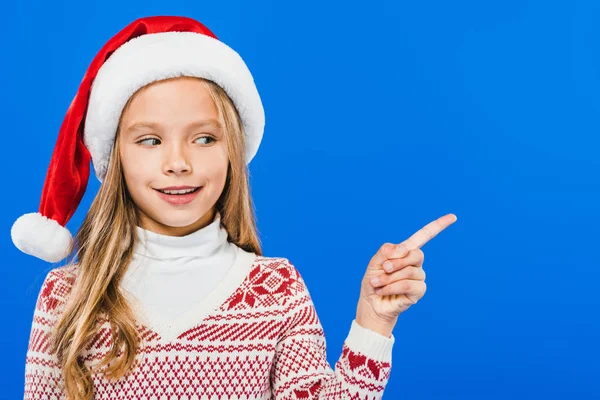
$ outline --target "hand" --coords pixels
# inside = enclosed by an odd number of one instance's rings
[[[357,308],[357,315],[356,322],[363,327],[371,329],[389,337],[399,315],[424,296],[426,290],[425,273],[422,267],[424,259],[424,254],[421,247],[450,225],[456,221],[457,217],[453,214],[448,214],[425,226],[399,245],[385,243],[371,259],[364,277],[362,281],[360,297]],[[391,269],[384,269],[389,265]]]

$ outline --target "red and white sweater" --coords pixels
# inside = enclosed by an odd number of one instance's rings
[[[146,323],[141,311],[138,326],[139,335],[142,340],[134,368],[118,381],[110,381],[100,374],[93,375],[95,399],[272,399],[276,400],[307,399],[381,399],[390,375],[393,335],[389,338],[362,327],[353,320],[334,371],[327,362],[325,336],[310,295],[300,274],[288,259],[258,256],[238,249],[238,258],[227,277],[207,299],[165,325]],[[49,342],[49,336],[64,306],[77,274],[77,265],[53,269],[46,277],[37,301],[26,360],[25,399],[65,399],[60,369]],[[111,347],[111,329],[108,320],[100,320],[100,329],[83,356],[84,363],[91,366],[101,360]]]

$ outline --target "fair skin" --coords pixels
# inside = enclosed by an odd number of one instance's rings
[[[124,177],[129,191],[141,214],[141,226],[156,233],[173,236],[184,236],[204,227],[213,221],[215,213],[214,206],[225,187],[228,163],[225,132],[218,125],[218,111],[206,88],[199,80],[191,78],[178,78],[151,84],[140,90],[123,112],[119,136]],[[356,322],[363,327],[390,337],[399,315],[420,299],[425,293],[425,274],[423,268],[424,254],[421,247],[456,220],[455,214],[447,214],[424,227],[398,246],[388,243],[384,244],[370,261],[362,281],[356,316]],[[157,193],[157,189],[182,185],[202,188],[198,195],[188,204],[169,204]],[[389,262],[392,270],[384,269]]]
[[[356,322],[360,325],[388,337],[390,337],[399,315],[422,298],[426,291],[425,278],[425,273],[423,269],[424,254],[421,248],[430,240],[457,220],[455,214],[447,214],[428,224],[419,230],[406,240],[397,245],[385,242],[369,262],[366,272],[362,281],[359,301],[357,307]],[[389,265],[390,269],[385,268]]]
[[[124,177],[131,196],[140,211],[142,228],[164,235],[175,236],[184,236],[204,227],[213,221],[215,214],[214,206],[225,187],[229,161],[225,133],[218,123],[218,111],[208,91],[200,80],[192,78],[178,78],[153,83],[141,89],[133,98],[122,114],[119,137]],[[186,204],[172,204],[157,190],[180,186],[202,187],[192,201]]]

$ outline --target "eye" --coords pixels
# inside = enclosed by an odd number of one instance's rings
[[[152,146],[159,144],[160,144],[160,140],[156,138],[145,138],[135,143],[143,144],[147,145]],[[155,142],[152,142],[153,141]]]
[[[215,139],[213,137],[209,136],[202,136],[195,140],[198,141],[204,139],[210,140],[209,141],[208,143],[203,143],[206,144],[210,144],[210,143],[215,141]]]

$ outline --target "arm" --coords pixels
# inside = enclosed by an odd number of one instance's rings
[[[290,289],[284,305],[285,317],[282,335],[277,345],[275,358],[271,373],[272,392],[274,400],[291,400],[295,399],[318,400],[366,399],[370,400],[381,399],[390,374],[392,349],[395,338],[387,337],[368,329],[361,327],[356,321],[352,321],[349,333],[343,345],[341,354],[333,371],[326,358],[326,343],[323,330],[309,293],[301,276],[294,266],[288,264],[290,275]]]
[[[56,268],[48,273],[39,293],[34,313],[29,343],[26,358],[24,400],[40,400],[44,399],[61,400],[66,399],[62,387],[61,372],[57,357],[52,348],[50,341],[51,331],[59,316],[58,310],[63,303],[66,292],[66,286],[64,276],[65,272]]]

